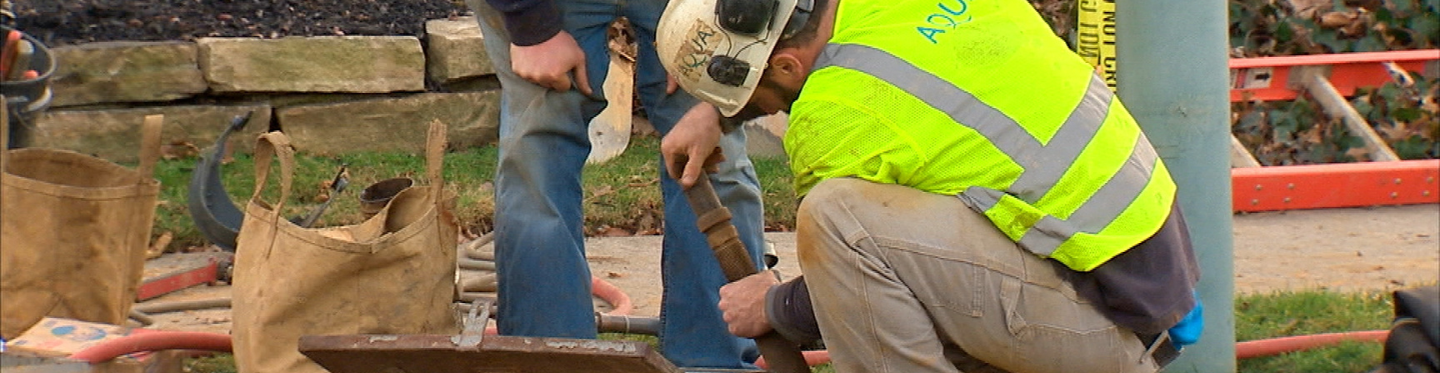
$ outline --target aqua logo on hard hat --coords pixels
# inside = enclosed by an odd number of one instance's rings
[[[719,40],[725,38],[725,34],[719,32],[712,26],[702,21],[696,21],[686,33],[686,41],[676,53],[674,64],[679,72],[688,80],[699,80],[702,72],[707,66]]]

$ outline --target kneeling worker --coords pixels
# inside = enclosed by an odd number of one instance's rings
[[[731,333],[751,338],[774,329],[796,343],[823,338],[837,372],[1156,372],[1198,338],[1202,328],[1201,307],[1194,288],[1200,274],[1170,174],[1130,114],[1094,72],[1057,37],[1027,1],[1008,0],[671,0],[660,22],[657,43],[661,62],[679,85],[735,120],[788,111],[790,120],[784,142],[801,202],[797,216],[798,257],[805,276],[782,284],[772,272],[751,276],[723,287],[720,304]],[[661,143],[668,171],[688,187],[704,172],[720,128],[689,128],[672,131]]]

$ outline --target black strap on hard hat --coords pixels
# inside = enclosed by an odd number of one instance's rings
[[[766,31],[772,21],[779,4],[779,0],[717,0],[715,12],[720,26],[730,32],[754,36]],[[730,56],[721,54],[712,57],[707,68],[707,74],[717,83],[738,87],[744,84],[750,69],[750,63]],[[781,40],[791,37],[804,28],[812,12],[815,0],[798,0],[794,10],[782,29]]]
[[[779,0],[719,0],[716,4],[715,12],[718,17],[720,26],[731,32],[741,34],[754,36],[764,32],[772,22],[779,4]],[[815,0],[798,0],[792,13],[783,28],[781,40],[792,36],[804,27],[813,9]]]
[[[792,37],[803,29],[808,22],[814,7],[814,0],[798,0],[794,10],[788,20],[783,29],[781,39],[782,40]]]
[[[715,11],[721,27],[731,32],[746,35],[757,35],[766,30],[771,22],[778,4],[777,0],[718,0]]]

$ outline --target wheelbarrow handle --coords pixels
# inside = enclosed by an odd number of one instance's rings
[[[686,190],[686,196],[697,217],[697,226],[707,236],[707,240],[728,281],[732,282],[759,272],[744,245],[739,239],[737,230],[731,222],[731,214],[728,209],[722,205],[712,186],[708,175],[702,175],[693,186]],[[773,330],[754,339],[761,353],[773,373],[806,373],[811,372],[798,346]]]

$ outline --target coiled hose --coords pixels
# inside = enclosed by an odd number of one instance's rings
[[[166,331],[138,329],[134,334],[106,341],[71,355],[70,358],[95,363],[107,361],[117,357],[138,352],[177,349],[231,352],[233,348],[231,337],[226,334],[180,331]],[[621,289],[598,277],[592,276],[591,293],[613,306],[609,313],[596,313],[597,325],[601,331],[647,334],[658,334],[659,322],[657,318],[634,317],[629,315],[634,308],[631,298]],[[132,308],[130,318],[148,326],[155,322],[151,314],[217,308],[229,308],[233,303],[229,296],[194,300],[139,304]],[[476,250],[481,246],[490,243],[488,234],[463,246],[462,250],[467,258],[463,258],[457,263],[462,269],[494,270],[493,254]],[[468,301],[481,297],[468,291],[494,291],[495,276],[490,274],[462,281],[460,285],[462,292],[461,300]],[[486,330],[486,334],[496,334],[497,330],[492,327]]]

